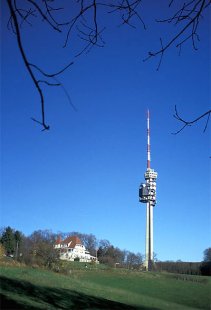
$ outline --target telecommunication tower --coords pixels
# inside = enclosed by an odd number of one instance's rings
[[[148,109],[147,116],[147,169],[144,175],[145,181],[145,183],[141,183],[139,190],[139,201],[143,203],[146,203],[146,223],[145,258],[145,264],[146,270],[152,270],[154,264],[153,259],[153,209],[156,203],[156,186],[157,172],[156,172],[150,167],[151,163],[150,144],[150,116],[149,111]]]

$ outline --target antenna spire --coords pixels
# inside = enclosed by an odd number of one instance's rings
[[[150,163],[151,159],[150,152],[150,114],[148,109],[147,114],[147,169],[150,169]]]

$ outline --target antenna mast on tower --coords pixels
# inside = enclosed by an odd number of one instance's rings
[[[149,109],[147,112],[147,169],[150,169],[150,160],[151,162],[150,153],[150,118]]]
[[[146,270],[152,270],[153,268],[154,263],[153,258],[153,207],[155,206],[156,202],[156,186],[157,172],[154,171],[154,169],[151,169],[151,164],[150,141],[150,114],[148,109],[147,114],[147,169],[144,175],[145,179],[145,183],[141,183],[139,190],[139,201],[143,203],[146,203],[146,230],[145,253],[145,264]]]

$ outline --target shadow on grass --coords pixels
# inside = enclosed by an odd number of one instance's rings
[[[105,299],[87,295],[83,293],[79,293],[73,290],[52,288],[34,285],[29,282],[25,281],[19,281],[5,277],[0,277],[1,287],[4,293],[1,296],[1,309],[21,309],[25,310],[46,309],[76,309],[74,310],[83,309],[90,309],[94,310],[98,309],[113,310],[135,310],[148,309],[158,310],[158,308],[138,307],[132,306],[117,302]]]

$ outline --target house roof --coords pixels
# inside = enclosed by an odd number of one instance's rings
[[[67,244],[71,243],[69,247],[72,248],[73,248],[77,245],[75,244],[81,244],[82,246],[82,243],[80,239],[76,236],[70,236],[68,237],[64,240],[62,242],[63,244]]]
[[[61,236],[58,236],[58,237],[55,242],[56,245],[63,243],[62,242]]]

